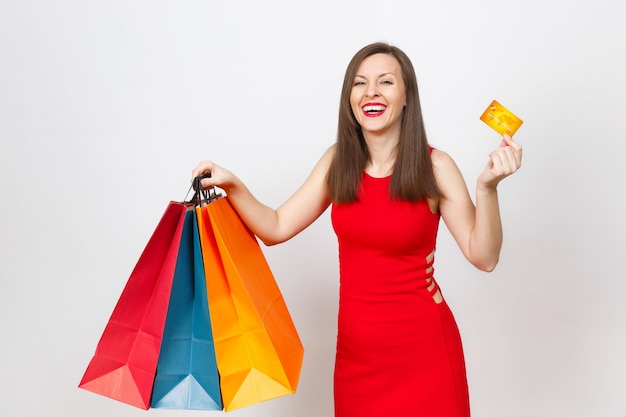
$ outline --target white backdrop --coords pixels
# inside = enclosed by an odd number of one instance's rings
[[[499,145],[499,137],[477,118],[494,98],[525,120],[515,139],[525,147],[524,169],[501,185],[501,204],[506,238],[499,267],[491,275],[476,271],[465,261],[442,224],[435,272],[459,323],[465,345],[473,415],[480,417],[626,416],[626,281],[624,277],[624,134],[626,53],[623,4],[617,0],[472,1],[321,1],[302,3],[287,1],[69,1],[0,1],[0,184],[3,202],[0,219],[0,274],[0,416],[143,416],[146,412],[77,388],[120,292],[169,200],[183,200],[196,162],[209,157],[236,172],[261,200],[276,207],[294,191],[326,148],[334,142],[340,88],[345,68],[353,53],[369,42],[387,41],[404,49],[415,63],[430,143],[454,156],[471,190],[490,150]],[[282,416],[315,417],[332,415],[332,377],[338,285],[336,241],[326,212],[314,225],[286,244],[264,249],[290,309],[306,350],[298,393],[229,413],[235,416]],[[182,416],[212,413],[153,410],[154,415]]]

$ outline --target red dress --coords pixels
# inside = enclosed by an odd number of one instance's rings
[[[427,200],[414,203],[390,199],[389,191],[390,177],[376,178],[364,174],[357,203],[332,205],[331,218],[339,245],[340,279],[340,299],[334,384],[336,417],[466,417],[470,415],[467,382],[461,340],[454,318],[446,303],[439,298],[438,287],[433,276],[433,259],[440,215],[431,213]]]

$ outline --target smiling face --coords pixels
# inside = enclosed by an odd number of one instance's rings
[[[385,134],[390,133],[399,137],[404,107],[406,103],[406,97],[401,68],[396,58],[388,54],[378,53],[365,58],[359,66],[353,81],[350,96],[350,103],[354,116],[361,127],[364,135],[371,134]]]

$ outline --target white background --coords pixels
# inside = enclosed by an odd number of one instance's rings
[[[500,186],[505,238],[501,263],[490,275],[472,269],[441,225],[435,273],[457,318],[464,339],[473,413],[477,417],[626,416],[626,282],[623,271],[625,254],[624,137],[626,50],[623,3],[617,0],[469,1],[243,1],[1,1],[0,6],[0,247],[0,416],[143,416],[146,412],[77,388],[102,331],[133,266],[169,201],[184,199],[192,169],[200,159],[211,158],[237,173],[263,202],[277,207],[298,187],[324,150],[334,142],[341,82],[348,61],[359,48],[373,41],[387,41],[402,48],[412,58],[417,73],[430,143],[454,156],[471,190],[490,150],[499,144],[499,136],[477,118],[494,98],[525,120],[515,139],[524,146],[524,167]],[[326,212],[314,225],[286,244],[264,249],[306,348],[298,393],[229,413],[235,416],[331,416],[338,277],[336,243]],[[212,414],[204,412],[152,410],[149,414],[175,416]]]

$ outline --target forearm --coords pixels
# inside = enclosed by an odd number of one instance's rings
[[[241,181],[237,180],[225,189],[230,201],[243,221],[254,234],[265,243],[269,245],[278,243],[284,240],[279,235],[279,226],[278,217],[276,211],[257,200],[245,185]]]
[[[485,271],[492,271],[498,263],[500,253],[503,239],[502,227],[499,206],[497,188],[483,187],[479,184],[476,191],[476,200],[475,225],[470,240],[470,251],[472,263],[478,268]]]
[[[284,203],[277,210],[267,206],[257,200],[241,180],[231,172],[218,166],[211,161],[202,161],[192,172],[192,179],[202,175],[202,187],[206,189],[215,186],[225,190],[230,201],[244,222],[253,233],[267,245],[271,245],[283,242],[294,236],[308,226],[324,212],[330,203],[326,192],[325,179],[334,148],[330,148],[322,157],[306,180],[296,192]]]

